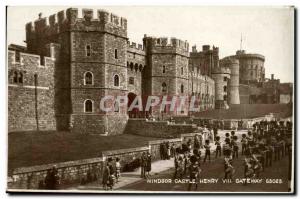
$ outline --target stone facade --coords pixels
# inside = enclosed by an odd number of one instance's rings
[[[251,95],[241,96],[241,83],[263,83],[265,79],[264,74],[264,56],[256,54],[247,54],[243,51],[239,51],[233,57],[240,62],[226,66],[219,65],[219,48],[202,45],[202,51],[197,51],[196,46],[191,47],[193,52],[189,52],[189,43],[176,38],[152,37],[145,35],[143,39],[143,45],[129,42],[127,34],[127,20],[103,10],[69,8],[65,11],[61,11],[46,18],[40,17],[35,21],[26,24],[26,39],[27,47],[15,46],[13,50],[9,51],[8,61],[9,75],[9,131],[42,129],[49,130],[68,130],[81,133],[112,134],[122,133],[126,128],[128,118],[135,117],[146,117],[151,113],[154,117],[185,116],[190,114],[189,103],[195,96],[196,107],[200,111],[216,108],[228,107],[227,104],[236,104],[240,101],[250,103],[256,96]],[[187,98],[182,110],[171,111],[169,104],[162,111],[159,105],[154,107],[148,112],[133,110],[129,112],[128,107],[136,96],[142,96],[143,106],[148,97],[154,95],[161,97],[168,96],[167,100],[174,96]],[[20,84],[11,84],[14,69],[28,71],[24,76],[24,82]],[[100,109],[101,99],[105,96],[114,96],[112,100],[106,101],[105,106],[113,109],[107,112]],[[120,107],[116,100],[116,96],[128,97],[128,104]],[[38,86],[35,90],[32,78],[34,73],[38,73]],[[19,105],[28,108],[19,110]],[[82,12],[82,18],[79,18],[79,12]],[[21,117],[27,114],[31,117]],[[19,63],[13,60],[20,59]],[[37,97],[34,91],[38,92]],[[26,79],[30,76],[31,80]]]
[[[263,55],[257,54],[249,54],[244,51],[244,50],[241,50],[237,51],[235,56],[239,61],[240,68],[239,69],[240,76],[240,81],[241,83],[258,82],[263,82],[265,79],[265,69],[264,64],[265,58]]]
[[[37,55],[16,51],[10,48],[8,52],[8,126],[8,132],[16,131],[39,130],[56,130],[56,123],[54,101],[54,61],[53,57],[41,57]]]

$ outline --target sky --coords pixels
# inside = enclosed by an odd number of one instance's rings
[[[264,55],[266,59],[265,64],[266,77],[269,79],[271,74],[275,74],[275,79],[279,78],[281,82],[293,82],[294,78],[294,13],[292,7],[255,7],[225,6],[221,7],[185,6],[112,6],[91,7],[87,6],[83,7],[71,6],[79,8],[79,17],[82,17],[81,8],[90,8],[94,9],[94,17],[96,17],[96,9],[104,9],[121,17],[127,18],[128,28],[128,36],[130,41],[138,43],[142,43],[142,39],[144,35],[162,37],[175,37],[182,40],[187,40],[190,45],[190,49],[195,44],[200,51],[202,46],[207,44],[219,47],[219,52],[220,58],[234,54],[240,47],[242,34],[242,49],[249,53],[256,53]],[[25,24],[37,19],[40,12],[44,18],[59,11],[67,9],[68,7],[59,6],[39,7],[26,6],[22,7],[17,7],[8,7],[7,12],[7,44],[13,43],[23,45],[27,45],[23,42],[25,39]]]

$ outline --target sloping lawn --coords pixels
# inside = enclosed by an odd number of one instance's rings
[[[131,148],[145,146],[149,140],[153,140],[158,138],[154,138],[132,135],[126,134],[111,136],[106,136],[83,134],[73,134],[69,132],[18,132],[8,134],[8,168],[10,172],[14,168],[53,163],[100,157],[102,151],[113,150],[125,148]]]

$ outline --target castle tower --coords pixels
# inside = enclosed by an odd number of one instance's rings
[[[228,67],[216,67],[212,72],[212,78],[215,82],[215,108],[218,109],[225,109],[229,108],[228,105],[228,94],[229,94],[228,90],[230,78],[231,71],[230,70]]]
[[[147,37],[145,34],[144,40],[143,38],[146,54],[146,63],[147,67],[145,67],[143,79],[143,85],[144,95],[149,96],[149,95],[170,96],[168,97],[177,96],[188,96],[188,66],[189,48],[189,44],[185,41],[174,38],[169,39],[165,38]],[[168,106],[163,112],[169,115],[170,114],[186,115],[188,113],[187,109],[174,113],[170,112]],[[156,115],[160,115],[161,111],[157,108],[152,110],[152,114]]]
[[[196,46],[193,46],[192,51],[190,54],[189,63],[191,71],[192,70],[193,70],[198,73],[199,73],[200,71],[201,75],[205,75],[211,77],[212,72],[214,68],[219,66],[219,48],[214,46],[211,49],[210,45],[203,45],[202,47],[202,51],[197,51],[197,50]]]
[[[105,112],[100,109],[100,101],[105,96],[109,96],[127,95],[127,68],[126,64],[127,38],[127,20],[102,10],[97,10],[97,17],[94,17],[94,9],[82,9],[82,13],[83,19],[78,17],[78,9],[71,8],[50,16],[48,20],[45,18],[41,18],[34,22],[34,27],[30,22],[26,26],[26,38],[29,51],[43,52],[43,46],[49,42],[59,43],[61,47],[60,53],[57,57],[55,65],[56,87],[56,98],[57,104],[56,108],[57,112],[57,116],[61,122],[61,130],[70,127],[73,132],[88,133],[105,133],[114,134],[122,131],[126,124],[127,120],[127,107],[119,107],[115,102],[115,98],[106,104],[109,107],[113,107],[113,111]]]
[[[266,81],[265,80],[265,68],[264,66],[265,58],[263,55],[257,54],[251,54],[247,53],[243,50],[238,50],[236,53],[235,57],[239,60],[239,66],[240,83],[243,84],[262,82]]]
[[[220,60],[220,65],[221,67],[225,67],[230,69],[231,73],[229,81],[229,88],[228,103],[231,104],[240,104],[239,89],[239,62],[236,58],[232,57],[227,57]]]

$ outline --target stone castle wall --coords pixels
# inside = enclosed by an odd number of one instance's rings
[[[8,51],[8,132],[19,131],[42,130],[56,130],[56,123],[54,101],[54,62],[52,58],[46,57],[41,58],[40,56],[36,55],[12,51]],[[16,60],[16,53],[19,53],[19,60]],[[43,64],[40,59],[45,59]]]

